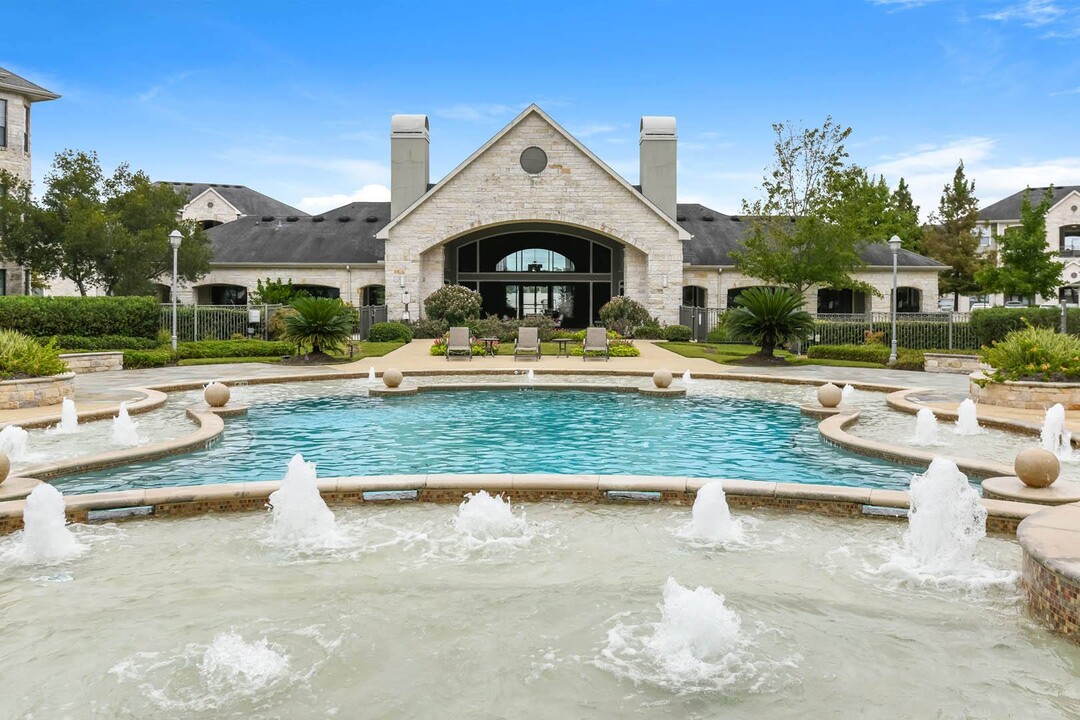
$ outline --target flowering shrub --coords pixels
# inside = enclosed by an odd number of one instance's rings
[[[446,348],[448,339],[446,335],[434,340],[429,352],[430,356],[442,356],[446,354]],[[470,337],[470,343],[473,356],[483,355],[485,351],[485,347],[482,342],[478,342],[475,337]],[[500,344],[497,340],[494,344],[496,354]]]
[[[645,325],[651,321],[648,310],[638,302],[625,296],[616,296],[600,308],[599,313],[603,325],[610,330],[614,330],[620,335],[625,336],[630,335],[635,327]]]
[[[480,293],[460,285],[446,285],[429,295],[424,301],[424,307],[428,318],[435,320],[445,320],[451,325],[461,325],[472,319],[478,318],[482,305],[482,297]]]
[[[1021,380],[1031,380],[1048,382],[1080,380],[1080,339],[1073,335],[1057,333],[1050,329],[1035,327],[1029,324],[1024,328],[1010,333],[1002,340],[980,349],[980,359],[993,368],[993,372],[986,375],[989,382],[999,382]]]

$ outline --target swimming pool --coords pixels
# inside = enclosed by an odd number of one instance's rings
[[[907,489],[912,469],[838,450],[820,439],[815,420],[802,416],[796,406],[757,399],[703,395],[676,399],[650,398],[635,393],[564,391],[518,388],[435,392],[390,399],[369,397],[364,389],[342,389],[334,394],[252,402],[248,416],[227,421],[223,437],[206,450],[111,469],[57,478],[51,482],[67,494],[123,489],[279,479],[290,457],[296,453],[317,464],[320,476],[450,473],[533,473],[721,477],[771,481]]]

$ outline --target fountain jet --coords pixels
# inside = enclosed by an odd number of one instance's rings
[[[273,515],[273,534],[276,541],[289,545],[326,545],[338,539],[335,517],[321,497],[317,484],[316,467],[314,463],[305,462],[301,454],[296,454],[288,464],[287,471],[279,489],[268,496]]]
[[[19,426],[12,425],[0,429],[0,451],[8,456],[11,460],[16,461],[25,459],[28,453],[29,433]]]
[[[976,435],[981,432],[977,417],[975,402],[968,397],[960,405],[958,409],[958,415],[954,431],[957,435],[966,436]]]
[[[112,430],[112,439],[113,443],[126,447],[133,447],[138,445],[140,441],[137,430],[137,422],[131,419],[127,407],[127,402],[125,401],[120,404],[118,415],[113,419]]]
[[[54,427],[52,431],[63,434],[70,434],[78,432],[78,417],[74,401],[69,398],[63,398],[61,409],[61,419],[59,424]]]
[[[714,481],[705,484],[697,491],[692,510],[692,518],[688,534],[697,539],[713,541],[725,541],[733,539],[738,535],[739,528],[732,519],[721,481]]]
[[[938,424],[932,409],[924,407],[919,410],[916,416],[916,424],[914,440],[915,444],[923,446],[937,445]]]
[[[19,553],[25,562],[48,562],[66,559],[80,554],[85,548],[74,536],[66,526],[65,503],[61,492],[48,483],[42,483],[34,488],[27,498],[23,515],[24,527],[21,547]]]
[[[1071,442],[1071,432],[1066,428],[1065,411],[1064,406],[1059,403],[1049,408],[1046,413],[1041,433],[1041,443],[1043,448],[1055,454],[1060,461],[1071,461],[1073,454]]]

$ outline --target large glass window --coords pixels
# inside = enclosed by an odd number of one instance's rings
[[[533,248],[515,252],[505,257],[497,263],[495,270],[499,272],[574,272],[574,265],[567,257],[554,251],[537,248]]]
[[[1069,226],[1061,229],[1061,238],[1060,249],[1062,253],[1080,254],[1080,226]]]
[[[24,152],[29,152],[30,115],[30,106],[28,103],[25,107],[24,120],[24,130],[23,139],[24,141],[23,146]]]
[[[7,147],[7,100],[0,100],[0,147]]]
[[[910,287],[898,287],[897,292],[896,303],[897,313],[916,313],[921,311],[921,291],[916,288]]]

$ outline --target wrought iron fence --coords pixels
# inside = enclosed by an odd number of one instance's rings
[[[283,306],[279,305],[220,306],[214,305],[179,305],[177,309],[177,323],[176,332],[178,341],[182,342],[198,340],[224,340],[238,338],[269,339],[269,328],[273,315]],[[161,328],[168,334],[172,335],[172,304],[162,304],[160,308]]]
[[[923,350],[940,349],[978,349],[978,344],[970,322],[970,313],[939,312],[935,313],[898,313],[897,318],[897,340],[900,347]],[[891,314],[887,312],[850,314],[814,314],[815,328],[807,344],[864,344],[868,339],[868,333],[874,334],[872,338],[886,344],[891,343]],[[712,330],[717,326],[724,311],[718,308],[695,308],[683,306],[680,310],[680,323],[691,328],[693,339],[704,342]]]
[[[387,321],[387,306],[383,305],[370,305],[358,307],[358,321],[357,325],[354,329],[353,340],[366,340],[369,334],[372,325]]]

